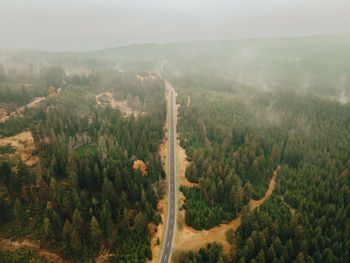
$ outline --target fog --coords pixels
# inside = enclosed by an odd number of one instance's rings
[[[72,1],[64,0],[60,1],[46,0],[2,0],[0,4],[0,48],[7,48],[64,51],[70,50],[81,51],[100,49],[124,45],[146,43],[165,43],[196,40],[209,40],[259,38],[268,38],[340,33],[349,31],[350,18],[349,14],[350,6],[349,0],[308,0],[304,1],[270,0],[262,1],[256,0],[240,1],[218,0],[214,1],[206,0],[177,1],[163,0],[153,0],[147,1],[135,0],[127,1],[91,0],[87,1],[79,0]]]

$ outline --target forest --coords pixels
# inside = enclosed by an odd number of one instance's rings
[[[90,75],[70,76],[63,74],[63,68],[50,68],[43,80],[38,72],[32,82],[39,86],[38,95],[46,96],[50,86],[61,89],[61,93],[48,97],[36,107],[24,110],[22,117],[13,116],[7,121],[0,124],[1,136],[12,136],[24,130],[30,131],[34,139],[35,154],[39,156],[39,163],[29,166],[19,158],[1,158],[0,232],[6,237],[17,238],[24,237],[40,241],[41,248],[53,251],[65,258],[80,262],[85,262],[95,258],[103,248],[110,250],[112,262],[145,262],[147,258],[151,259],[149,224],[156,226],[162,223],[156,203],[165,193],[164,179],[165,175],[158,152],[158,147],[164,136],[163,127],[166,115],[166,106],[163,81],[159,79],[139,81],[133,72],[120,73],[115,71],[97,71]],[[118,108],[114,108],[109,104],[97,104],[96,95],[107,91],[112,93],[115,100],[137,101],[134,107],[146,114],[136,116],[128,115]],[[1,97],[3,103],[13,103],[19,106],[25,104],[32,97],[25,97],[22,89],[16,99],[12,101],[13,91],[9,92],[5,88]],[[18,251],[18,255],[0,253],[3,262],[10,262],[24,253],[29,261],[31,255]],[[135,160],[142,160],[147,166],[147,175],[142,174],[140,170],[132,168]],[[2,80],[2,85],[16,85],[10,81],[11,76],[6,75]]]
[[[0,262],[45,262],[39,251],[47,251],[72,262],[93,262],[99,256],[108,256],[111,262],[144,262],[156,258],[151,250],[162,242],[151,243],[151,237],[164,223],[157,205],[166,194],[166,178],[158,148],[165,138],[166,102],[164,79],[170,82],[176,91],[178,108],[177,132],[180,145],[185,149],[188,165],[184,173],[193,188],[176,184],[184,201],[178,209],[186,221],[176,225],[196,233],[203,233],[203,246],[194,251],[180,251],[176,249],[176,232],[173,247],[173,260],[180,263],[247,262],[327,263],[350,262],[350,131],[349,36],[311,36],[298,38],[183,42],[168,44],[144,44],[86,52],[0,51],[0,229],[0,239],[14,241],[28,241],[38,249],[21,248],[15,251],[0,251]],[[224,232],[225,238],[219,242],[206,242],[205,235],[238,218],[240,227]],[[145,172],[134,168],[135,161],[145,163]],[[272,177],[275,181],[273,192],[265,199]],[[262,201],[254,210],[251,203]]]
[[[180,254],[176,262],[211,262],[210,256],[204,257],[205,252],[217,258],[215,262],[346,262],[350,260],[349,224],[350,178],[349,174],[350,164],[349,160],[350,108],[348,104],[342,104],[337,101],[318,96],[288,91],[270,92],[247,91],[242,94],[240,86],[233,86],[231,90],[216,90],[215,86],[202,88],[200,81],[198,85],[193,84],[179,88],[180,117],[178,127],[181,145],[186,149],[187,157],[190,162],[185,174],[189,181],[199,183],[199,187],[188,188],[180,187],[186,199],[183,207],[186,211],[186,224],[197,229],[208,229],[235,218],[239,212],[242,216],[241,225],[230,239],[231,249],[226,259],[218,258],[219,248],[214,250],[204,246],[197,254],[192,252]],[[264,196],[270,180],[277,165],[281,165],[273,194],[259,209],[251,210],[248,204],[250,198],[257,200]]]

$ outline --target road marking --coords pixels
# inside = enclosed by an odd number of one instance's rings
[[[168,138],[170,139],[169,144],[170,149],[169,150],[170,157],[169,160],[169,177],[170,183],[168,186],[170,202],[170,207],[169,205],[168,213],[170,218],[170,222],[168,221],[166,232],[166,239],[167,245],[163,248],[161,256],[161,262],[169,263],[172,249],[174,230],[175,225],[174,225],[176,210],[174,203],[176,204],[175,199],[176,195],[175,190],[176,181],[175,183],[175,146],[174,148],[175,142],[175,138],[174,131],[176,128],[176,119],[174,115],[175,113],[174,109],[175,103],[174,91],[169,83],[165,82],[170,95],[170,98],[168,110],[168,114],[170,115],[169,122],[169,131]]]

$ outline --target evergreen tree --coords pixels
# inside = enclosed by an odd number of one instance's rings
[[[70,244],[74,252],[76,257],[81,254],[82,250],[82,242],[79,234],[74,228],[70,235]]]
[[[17,197],[15,201],[13,212],[15,218],[17,223],[18,224],[22,223],[23,214],[22,207],[21,203],[19,198]]]
[[[51,241],[53,237],[53,233],[50,220],[49,218],[45,217],[44,219],[43,226],[43,230],[42,235],[43,239],[47,242],[50,242]]]
[[[135,220],[135,227],[136,231],[141,232],[139,233],[143,233],[146,230],[147,220],[145,216],[144,216],[142,212],[140,212],[136,215]]]
[[[78,232],[77,233],[81,234],[82,232],[83,224],[83,220],[80,213],[78,209],[75,209],[72,217],[72,221],[73,229]]]
[[[99,247],[100,239],[102,235],[102,233],[97,220],[94,216],[91,218],[90,227],[90,238],[93,249],[97,250]]]
[[[110,207],[108,200],[106,200],[103,205],[100,217],[101,227],[104,233],[107,237],[111,237],[113,234],[113,229],[114,227],[111,214]]]

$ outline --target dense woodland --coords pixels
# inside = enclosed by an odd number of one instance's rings
[[[1,64],[0,67],[0,105],[4,105],[8,112],[12,112],[19,107],[29,103],[36,97],[49,96],[49,87],[52,86],[59,88],[63,79],[64,72],[62,68],[55,66],[48,66],[39,68],[32,65],[33,64],[29,64],[25,67],[20,69],[10,69],[5,71]]]
[[[197,229],[207,229],[233,218],[238,211],[242,213],[241,225],[230,241],[233,245],[227,260],[234,262],[348,262],[350,258],[350,212],[350,177],[349,173],[350,165],[350,105],[310,95],[287,92],[264,93],[260,92],[242,94],[237,90],[216,92],[214,87],[204,89],[191,85],[180,91],[179,104],[181,102],[179,126],[181,144],[186,150],[190,164],[186,171],[186,176],[190,181],[199,183],[199,188],[181,188],[185,196],[186,223]],[[260,199],[266,191],[274,170],[279,163],[281,167],[273,194],[260,208],[252,211],[246,205],[249,198]],[[177,262],[213,262],[203,257],[204,249],[198,254],[182,254]],[[216,257],[218,251],[213,251],[211,256]],[[188,96],[190,96],[190,104],[188,108]]]
[[[283,136],[277,136],[273,142],[271,138],[276,132],[268,127],[253,128],[250,124],[255,124],[256,118],[246,106],[238,101],[232,102],[232,96],[228,99],[223,96],[201,90],[197,93],[190,92],[191,105],[187,107],[187,96],[183,97],[180,110],[180,118],[178,128],[181,135],[181,144],[186,150],[188,158],[191,162],[186,171],[186,176],[190,182],[199,183],[199,189],[182,187],[185,197],[186,223],[197,229],[207,229],[219,224],[224,221],[232,220],[248,202],[250,198],[258,199],[264,196],[270,179],[280,160],[280,154],[283,143]],[[207,103],[202,102],[207,99]]]
[[[192,263],[208,262],[208,263],[212,262],[223,263],[228,261],[229,260],[226,255],[224,255],[223,251],[221,246],[215,243],[211,244],[207,244],[206,247],[201,248],[198,253],[188,252],[190,253],[179,253],[174,255],[173,258],[175,262],[188,263]]]
[[[46,97],[37,107],[25,108],[21,117],[13,117],[0,124],[0,137],[13,136],[25,130],[32,131],[39,163],[29,167],[18,158],[0,159],[0,235],[5,238],[39,240],[41,247],[73,261],[88,262],[104,251],[109,251],[111,262],[144,262],[152,257],[150,235],[162,221],[156,205],[165,192],[164,174],[157,148],[164,135],[163,126],[166,115],[163,81],[159,79],[139,81],[135,76],[135,72],[144,77],[149,73],[128,71],[130,69],[158,71],[174,85],[178,94],[177,101],[180,105],[177,125],[181,146],[185,148],[189,164],[185,173],[188,180],[200,186],[191,188],[180,187],[185,197],[186,224],[198,230],[208,229],[231,220],[241,213],[241,224],[235,233],[231,229],[225,235],[231,249],[227,254],[219,243],[207,244],[197,252],[175,252],[174,260],[181,263],[246,262],[254,263],[261,262],[350,262],[350,133],[349,36],[322,36],[291,39],[193,42],[188,43],[135,45],[93,52],[70,53],[58,52],[0,52],[8,65],[0,68],[0,107],[9,113],[39,97]],[[145,114],[127,116],[120,110],[96,103],[96,94],[111,92],[115,101],[128,101],[131,109]],[[28,262],[42,259],[32,250],[22,249],[13,252],[0,251],[0,262]],[[258,209],[250,210],[249,199],[258,200],[264,196],[274,172],[280,166],[273,193]],[[147,166],[147,176],[132,167],[135,160],[142,160]],[[15,150],[8,146],[0,147],[0,154],[12,154]],[[75,75],[74,70],[90,73]]]
[[[151,259],[149,224],[159,225],[161,220],[157,207],[157,200],[164,195],[164,174],[158,152],[158,147],[164,135],[163,127],[166,114],[166,106],[164,94],[164,83],[160,80],[148,80],[141,82],[135,78],[135,73],[121,73],[110,71],[96,72],[88,76],[65,76],[56,71],[50,78],[59,79],[55,86],[63,89],[59,95],[46,99],[36,108],[28,109],[22,118],[12,118],[0,125],[0,130],[3,136],[13,135],[24,129],[30,129],[35,139],[36,152],[40,157],[40,162],[33,167],[29,167],[19,160],[1,160],[0,169],[2,189],[7,190],[0,195],[1,223],[0,231],[9,237],[26,237],[40,241],[41,247],[55,251],[65,258],[83,261],[96,257],[102,247],[110,249],[112,254],[111,262],[145,262],[146,258]],[[137,99],[140,109],[147,114],[137,117],[124,115],[120,110],[96,105],[95,94],[106,91],[112,92],[116,100]],[[133,169],[133,162],[138,159],[147,164],[147,175],[142,175],[140,170]]]

